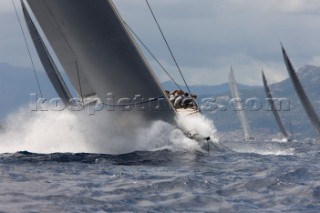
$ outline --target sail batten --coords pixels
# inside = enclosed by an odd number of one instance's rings
[[[279,113],[276,108],[271,91],[269,87],[265,76],[263,70],[262,72],[262,76],[265,92],[269,102],[271,109],[272,112],[274,116],[278,126],[284,138],[289,139],[289,136],[285,127],[282,121]]]
[[[229,82],[231,94],[233,99],[237,99],[234,102],[236,108],[240,121],[242,127],[244,131],[245,136],[245,140],[249,140],[253,138],[251,135],[251,131],[249,126],[248,121],[244,112],[244,110],[240,101],[240,96],[237,86],[237,84],[233,73],[233,69],[232,66],[229,75]]]
[[[289,58],[283,46],[281,45],[283,57],[286,65],[287,70],[289,74],[295,89],[300,100],[304,108],[306,113],[315,129],[318,133],[320,136],[320,123],[319,118],[314,109],[304,89],[303,88],[301,83]]]

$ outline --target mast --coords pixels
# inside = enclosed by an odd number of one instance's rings
[[[65,83],[52,58],[51,57],[48,50],[45,45],[30,16],[23,1],[21,0],[21,3],[25,20],[27,24],[28,29],[39,56],[42,64],[45,70],[47,75],[53,86],[55,90],[63,102],[64,104],[68,105],[70,100],[72,99],[72,96]]]
[[[289,136],[283,123],[280,116],[278,111],[277,110],[269,87],[265,76],[263,70],[262,72],[262,76],[265,92],[269,102],[271,109],[276,120],[278,126],[283,136],[287,139],[289,138]]]
[[[240,97],[235,78],[233,73],[233,69],[232,66],[229,75],[229,82],[231,93],[233,99],[237,99],[235,102],[234,100],[234,104],[238,113],[238,114],[242,128],[243,128],[245,136],[245,140],[247,141],[253,138],[251,135],[251,131],[249,126],[248,121],[244,112],[241,102],[237,100],[240,100]]]
[[[300,100],[312,124],[320,136],[320,122],[318,116],[315,111],[305,92],[292,64],[283,46],[281,45],[283,57],[286,65],[287,70],[290,76],[295,89]]]

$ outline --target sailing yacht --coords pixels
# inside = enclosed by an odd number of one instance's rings
[[[305,111],[311,122],[313,126],[320,136],[320,122],[319,118],[312,105],[300,81],[290,60],[285,49],[284,48],[282,44],[281,43],[281,47],[284,60],[287,70],[290,76],[290,78],[293,84],[299,98],[303,106]]]
[[[29,14],[29,10],[31,10],[40,27],[78,95],[88,105],[99,102],[108,107],[108,111],[112,111],[116,118],[113,123],[121,128],[146,127],[156,120],[161,120],[176,125],[175,117],[179,116],[200,115],[199,107],[196,103],[197,108],[175,109],[165,94],[162,87],[132,36],[129,29],[122,20],[119,13],[111,0],[40,0],[26,0],[28,6],[21,0],[23,10],[29,31],[46,72],[57,93],[64,102],[69,102],[71,94],[59,73],[58,69]],[[190,137],[208,140],[210,136],[204,135],[199,137],[198,132],[194,132]],[[190,134],[190,130],[182,130]]]
[[[229,73],[229,84],[232,97],[234,101],[233,101],[239,117],[241,125],[243,129],[244,133],[244,140],[247,141],[254,140],[255,138],[251,135],[251,131],[248,121],[244,112],[243,107],[240,101],[238,100],[241,100],[240,97],[235,77],[234,76],[233,69],[231,66],[231,69]]]
[[[283,123],[279,113],[276,108],[271,91],[267,82],[267,80],[263,71],[262,72],[262,76],[265,92],[269,102],[271,109],[272,112],[274,116],[281,133],[282,133],[283,138],[287,141],[291,141],[291,138],[288,133]]]

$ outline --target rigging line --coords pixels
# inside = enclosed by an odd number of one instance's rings
[[[172,57],[183,80],[185,85],[186,85],[188,91],[191,96],[191,91],[186,81],[178,64],[175,57],[174,56],[174,55],[166,38],[158,21],[152,9],[150,4],[149,4],[148,0],[146,0],[146,2],[151,13],[155,21],[162,36]]]
[[[138,40],[149,53],[154,59],[163,70],[174,83],[180,90],[182,90],[180,86],[178,84],[170,74],[164,67],[151,51],[144,43],[140,38],[132,29],[124,20],[123,22],[127,27],[130,31]]]
[[[22,32],[23,34],[24,41],[26,45],[27,50],[32,64],[35,77],[38,88],[41,98],[43,98],[43,93],[42,93],[39,80],[36,69],[35,70],[35,66],[31,53],[27,40],[26,35],[24,30],[20,19],[18,13],[16,6],[14,2],[14,0],[12,0],[13,5],[15,12],[17,18]]]
[[[75,63],[75,64],[77,72],[77,76],[79,87],[80,94],[82,101],[83,103],[84,101],[83,94],[80,78],[80,74],[78,64],[76,60]]]

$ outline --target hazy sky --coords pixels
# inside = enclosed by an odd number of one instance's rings
[[[306,64],[320,65],[320,0],[315,0],[149,0],[187,80],[188,84],[218,84],[226,82],[231,65],[234,69],[238,82],[253,85],[261,85],[261,67],[265,70],[269,82],[276,82],[288,77],[282,58],[280,48],[280,40],[283,44],[297,69]],[[124,19],[135,31],[170,72],[177,73],[176,69],[144,0],[113,0]],[[26,50],[21,31],[14,12],[11,0],[0,0],[0,62],[6,62],[16,66],[30,67],[31,63]],[[146,55],[161,80],[167,80],[163,74],[151,58]],[[15,1],[21,16],[20,1]],[[178,82],[182,82],[177,75],[173,73]]]

